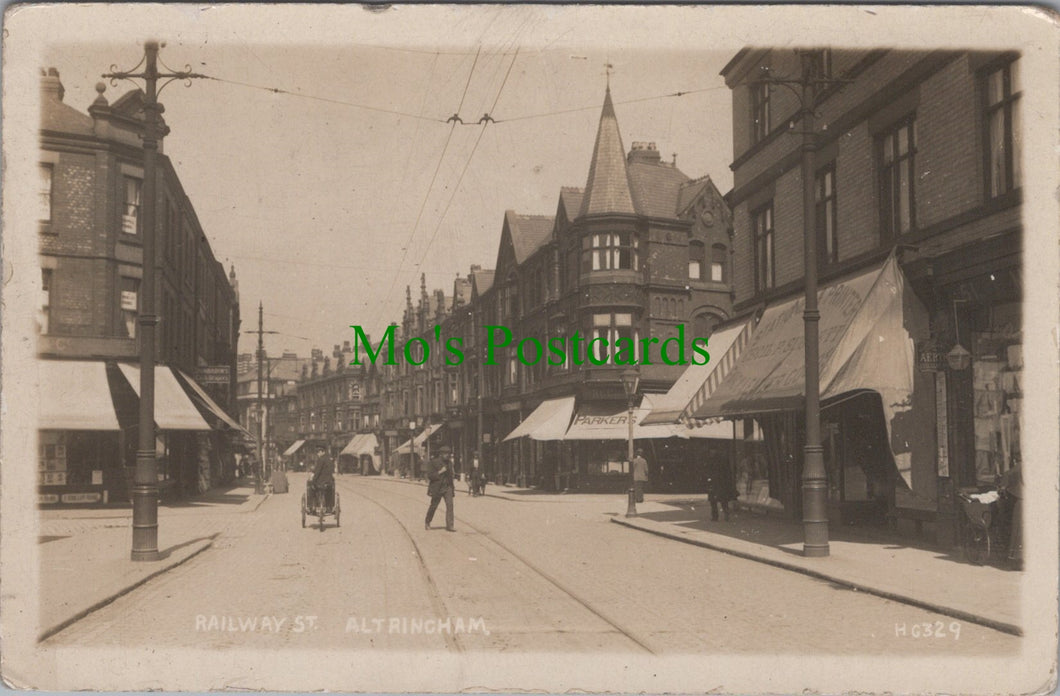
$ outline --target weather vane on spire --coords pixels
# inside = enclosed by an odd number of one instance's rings
[[[609,89],[610,83],[610,76],[613,72],[614,66],[609,61],[605,63],[605,71],[607,88]]]

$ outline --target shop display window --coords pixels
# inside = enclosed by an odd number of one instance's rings
[[[60,431],[45,431],[40,432],[38,448],[38,483],[42,486],[63,486],[67,484],[67,433]]]
[[[992,306],[980,326],[984,326],[989,330],[973,332],[972,358],[974,402],[975,465],[977,484],[993,485],[997,477],[1012,468],[1020,459],[1020,433],[1019,420],[1022,407],[1022,342],[1020,328],[1020,308],[1018,302]]]

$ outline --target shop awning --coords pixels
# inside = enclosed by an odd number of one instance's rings
[[[115,412],[106,373],[106,366],[104,362],[40,360],[37,363],[39,383],[38,428],[43,429],[80,430],[120,430]]]
[[[895,466],[907,484],[911,483],[912,451],[929,452],[934,448],[926,404],[914,393],[915,367],[915,340],[928,338],[928,317],[924,306],[910,289],[893,253],[879,268],[826,285],[819,292],[820,325],[819,330],[820,397],[824,403],[864,389],[879,394]],[[802,408],[804,401],[804,356],[803,297],[768,307],[733,370],[703,405],[692,414],[696,417],[747,415]]]
[[[374,454],[379,442],[373,433],[363,433],[355,436],[340,453],[340,455],[348,455],[359,456],[363,454]]]
[[[441,428],[443,424],[432,424],[426,427],[424,431],[416,435],[412,442],[418,451],[422,449],[425,441],[439,429]],[[396,454],[410,453],[410,441],[406,441],[395,450]]]
[[[510,433],[503,440],[508,441],[519,437],[528,436],[536,440],[561,440],[569,427],[575,404],[575,397],[565,397],[544,401],[532,412]]]
[[[665,395],[653,397],[654,407],[642,424],[675,423],[688,418],[694,410],[704,403],[721,381],[732,369],[753,331],[754,321],[749,320],[715,332],[708,340],[708,348],[711,358],[705,365],[690,365]]]
[[[859,389],[879,391],[888,403],[904,403],[913,389],[914,343],[904,324],[904,299],[916,300],[912,293],[904,291],[904,278],[893,256],[881,267],[823,287],[818,293],[820,314],[819,338],[820,392],[822,400]],[[767,308],[752,336],[733,369],[703,405],[693,411],[692,417],[744,415],[801,408],[804,397],[804,298],[800,296]]]
[[[160,430],[188,430],[207,431],[211,429],[183,389],[170,369],[159,364],[154,370],[155,380],[155,421]],[[139,397],[140,381],[140,371],[138,367],[123,363],[119,363],[120,370],[135,392]]]
[[[217,404],[197,382],[182,371],[176,369],[176,371],[191,391],[192,399],[196,401],[204,408],[227,425],[234,430],[242,432],[248,437],[254,437]]]
[[[588,402],[579,406],[573,421],[563,438],[565,440],[626,440],[628,436],[628,423],[629,413],[625,406],[613,404]],[[633,410],[633,439],[653,439],[677,437],[687,438],[689,430],[684,425],[672,424],[642,425],[642,421],[652,411],[652,396],[645,395],[639,407]]]
[[[283,452],[282,456],[290,456],[294,454],[305,444],[306,440],[297,440],[289,447]]]

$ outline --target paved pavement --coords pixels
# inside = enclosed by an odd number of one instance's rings
[[[159,540],[160,560],[147,562],[130,561],[132,508],[115,507],[93,508],[54,508],[40,510],[40,536],[41,586],[38,619],[38,637],[43,640],[124,594],[195,556],[211,546],[221,531],[257,508],[266,496],[253,494],[253,487],[242,484],[213,490],[202,496],[184,502],[160,505],[159,510]]]
[[[611,516],[610,521],[637,530],[758,561],[971,622],[1021,636],[1021,572],[990,566],[976,566],[964,561],[959,550],[944,551],[924,544],[914,546],[908,538],[870,527],[830,527],[830,557],[813,559],[802,557],[802,525],[744,509],[734,512],[731,522],[710,521],[708,497],[685,494],[647,494],[646,502],[638,505],[638,517]],[[507,486],[487,486],[487,495],[512,501],[585,504],[611,498],[613,507],[625,509],[625,496],[551,493]]]

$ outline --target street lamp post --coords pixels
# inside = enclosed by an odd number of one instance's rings
[[[190,65],[185,71],[160,73],[158,69],[159,41],[147,41],[144,45],[144,58],[130,71],[117,71],[113,64],[110,72],[103,75],[114,83],[119,79],[142,79],[144,83],[144,102],[142,212],[142,233],[143,237],[141,295],[139,362],[140,366],[140,396],[138,416],[138,442],[134,480],[131,493],[133,509],[133,529],[131,555],[133,561],[159,561],[158,540],[158,483],[155,445],[154,406],[155,327],[158,321],[155,310],[156,223],[155,219],[157,150],[161,135],[159,121],[164,108],[157,100],[158,93],[174,79],[187,80],[204,76],[190,71]],[[157,85],[158,79],[166,80],[160,89]],[[143,72],[134,72],[142,64]]]
[[[805,343],[805,438],[802,483],[803,494],[804,556],[821,557],[830,555],[827,511],[827,477],[824,465],[820,426],[819,359],[819,329],[817,247],[815,183],[816,136],[814,132],[814,111],[816,96],[817,67],[820,51],[801,51],[802,161],[804,261],[805,277],[804,337]]]
[[[633,461],[634,457],[633,413],[635,396],[639,385],[640,374],[638,369],[631,367],[622,372],[620,379],[627,398],[627,406],[628,410],[627,419],[628,426],[627,449],[627,459],[630,467],[631,485],[627,495],[628,499],[626,517],[637,517],[635,489],[636,485]]]
[[[409,481],[414,480],[416,448],[415,441],[417,423],[415,419],[410,419],[409,422],[410,437],[409,441],[410,449],[409,455],[408,476]]]
[[[804,319],[805,433],[802,483],[804,542],[803,555],[810,557],[829,556],[827,505],[827,475],[824,464],[820,427],[819,330],[818,286],[815,172],[816,139],[814,117],[818,86],[850,82],[819,74],[818,67],[822,63],[823,51],[819,49],[796,50],[801,62],[801,76],[797,79],[789,79],[768,75],[768,68],[762,68],[767,74],[764,83],[783,86],[794,92],[800,103],[801,125],[801,168],[803,204],[804,278],[805,282]]]
[[[257,354],[257,409],[259,420],[259,430],[257,440],[257,473],[255,485],[255,494],[264,494],[264,460],[265,417],[263,399],[263,372],[265,353],[263,342],[263,303],[259,300],[259,322]]]

